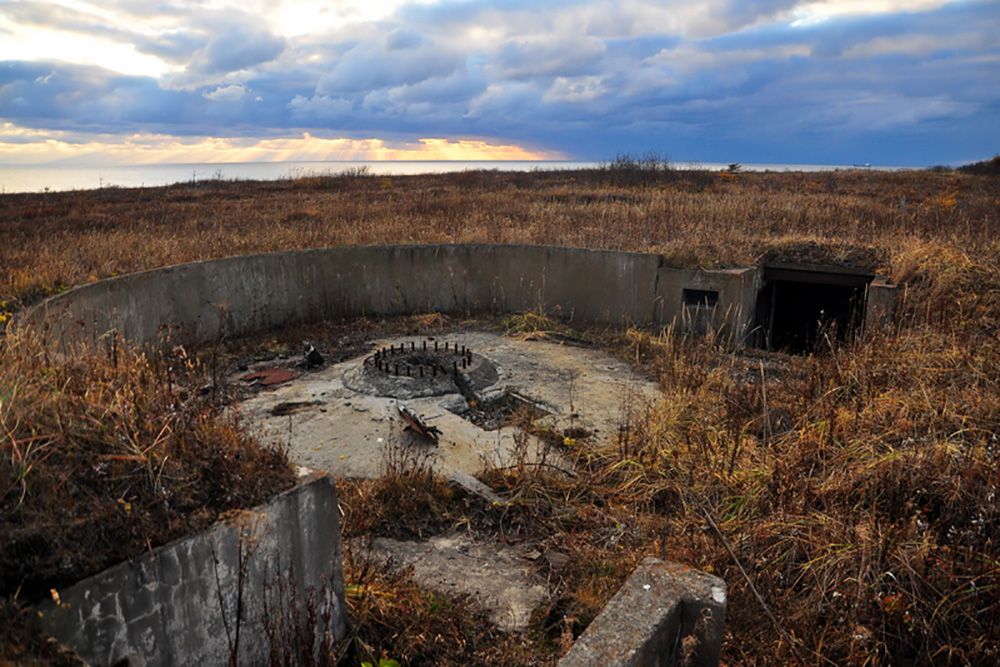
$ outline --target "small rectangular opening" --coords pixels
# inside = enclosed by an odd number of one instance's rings
[[[710,290],[683,289],[683,302],[685,306],[692,307],[697,307],[714,308],[718,302],[718,291]]]

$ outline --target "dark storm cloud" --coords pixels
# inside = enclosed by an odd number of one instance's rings
[[[467,76],[464,72],[457,72],[447,77],[427,79],[415,84],[396,87],[389,91],[388,96],[393,102],[404,103],[432,103],[448,104],[455,103],[466,103],[484,92],[487,87],[485,81]]]
[[[6,120],[26,126],[58,130],[79,130],[104,134],[140,132],[144,131],[179,135],[204,134],[206,125],[237,127],[255,123],[271,126],[288,114],[283,103],[277,108],[258,96],[246,95],[235,101],[223,95],[215,102],[202,92],[165,90],[150,78],[116,74],[100,68],[66,64],[0,63],[0,114]]]
[[[499,77],[506,79],[521,79],[539,76],[576,76],[592,72],[605,52],[604,40],[593,38],[570,38],[554,36],[541,36],[531,39],[515,39],[508,42],[499,50],[495,62]]]

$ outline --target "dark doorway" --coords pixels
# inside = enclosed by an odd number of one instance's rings
[[[809,270],[766,267],[764,278],[764,285],[758,295],[755,326],[757,346],[767,349],[782,350],[793,353],[809,353],[826,344],[826,337],[836,342],[845,342],[855,335],[863,321],[867,286],[874,276]]]

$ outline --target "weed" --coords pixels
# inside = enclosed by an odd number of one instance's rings
[[[557,325],[556,321],[550,317],[546,316],[542,308],[539,307],[534,310],[516,314],[511,316],[505,320],[504,324],[508,334],[520,334],[526,336],[544,336],[548,332],[556,329]]]
[[[614,159],[599,166],[596,173],[610,185],[629,187],[651,186],[660,183],[674,172],[667,155],[654,151],[649,151],[642,154],[635,154],[628,152],[618,153]]]

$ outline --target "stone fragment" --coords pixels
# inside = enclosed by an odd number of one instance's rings
[[[324,358],[318,351],[312,343],[308,342],[304,342],[303,345],[304,358],[303,363],[306,368],[313,368],[321,366],[324,362]]]

